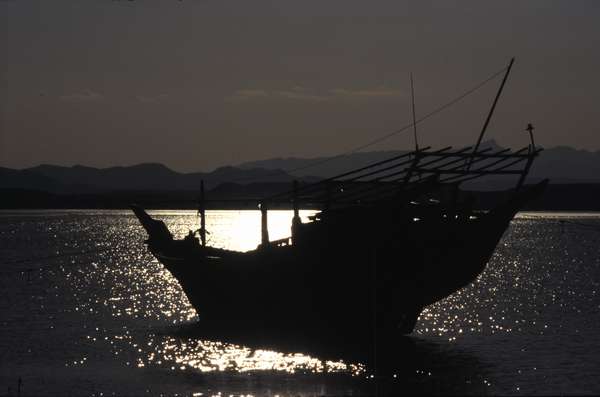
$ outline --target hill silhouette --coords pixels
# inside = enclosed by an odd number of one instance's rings
[[[125,167],[96,168],[78,165],[70,167],[51,165],[42,165],[22,170],[17,170],[6,168],[0,168],[0,189],[24,189],[44,191],[55,193],[92,193],[112,191],[131,191],[135,190],[158,191],[198,191],[201,179],[208,190],[222,183],[229,183],[234,182],[242,184],[257,182],[290,182],[295,178],[280,170],[267,170],[258,168],[244,169],[229,166],[220,168],[208,173],[197,172],[193,173],[178,173],[161,164],[148,163]]]
[[[290,189],[291,181],[311,182],[353,169],[403,153],[399,151],[380,151],[355,153],[333,158],[276,158],[244,163],[237,166],[224,166],[209,172],[179,173],[161,164],[148,163],[125,167],[97,168],[79,165],[68,167],[45,164],[21,170],[0,167],[0,193],[3,197],[1,208],[126,208],[129,203],[136,202],[150,208],[195,208],[200,182],[204,181],[208,199],[219,201],[218,208],[232,208],[237,206],[256,208],[255,199]],[[537,209],[555,209],[600,210],[600,151],[593,152],[565,147],[558,147],[544,150],[532,168],[527,182],[532,183],[547,177],[552,183],[543,199],[536,204]],[[466,183],[462,188],[475,191],[504,190],[514,186],[514,180],[483,179],[475,183]],[[481,147],[501,149],[494,141],[487,141]],[[241,199],[247,204],[239,204]]]
[[[561,146],[544,150],[536,160],[530,172],[530,180],[549,178],[552,183],[600,183],[600,151],[579,150],[569,147]],[[324,178],[339,174],[350,169],[356,168],[404,153],[407,151],[374,151],[372,152],[359,152],[336,157],[300,158],[274,158],[242,163],[237,166],[243,169],[261,168],[266,169],[278,169],[300,177],[311,176]],[[493,140],[482,143],[481,148],[490,148],[499,150],[504,149]]]

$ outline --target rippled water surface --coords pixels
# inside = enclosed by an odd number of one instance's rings
[[[347,357],[343,351],[334,356],[310,352],[239,345],[217,338],[205,339],[187,331],[202,317],[190,305],[175,279],[148,253],[143,242],[146,234],[129,211],[0,211],[0,319],[2,330],[0,341],[0,392],[16,395],[20,377],[22,394],[63,395],[255,395],[330,395],[396,394],[404,391],[433,394],[600,394],[600,291],[600,214],[521,213],[512,223],[487,268],[474,284],[426,309],[420,317],[414,335],[389,349],[397,352],[398,370],[376,377],[370,364]],[[240,250],[254,249],[260,238],[260,214],[255,211],[213,211],[208,213],[209,240],[212,245]],[[165,221],[174,234],[180,237],[199,225],[193,211],[156,211],[151,214]],[[269,214],[271,240],[289,236],[290,211],[274,211]]]

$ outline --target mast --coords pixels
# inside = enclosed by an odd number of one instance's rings
[[[480,145],[485,132],[488,126],[496,106],[503,89],[511,70],[512,66],[514,62],[515,58],[511,58],[511,59],[498,91],[496,95],[490,110],[485,121],[475,146],[472,153],[474,155],[477,151]],[[471,158],[468,165],[467,170],[470,169],[473,158]]]

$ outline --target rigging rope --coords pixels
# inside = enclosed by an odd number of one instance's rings
[[[288,173],[291,173],[310,168],[329,162],[333,161],[347,155],[352,154],[366,148],[381,142],[393,136],[401,133],[435,115],[455,104],[476,91],[506,71],[508,67],[504,67],[489,77],[463,93],[445,104],[435,109],[413,122],[404,126],[399,129],[386,134],[366,143],[340,154],[320,160],[316,161],[312,163],[289,170],[284,170]]]
[[[355,153],[361,150],[381,142],[395,135],[399,134],[456,104],[502,74],[507,70],[508,66],[506,66],[494,73],[489,77],[472,87],[448,102],[431,111],[418,119],[394,131],[388,133],[373,140],[342,153],[306,164],[289,170],[282,170],[288,174],[292,174],[296,172],[334,161],[344,156]],[[256,177],[248,176],[229,179],[228,182],[233,182],[256,179]],[[276,171],[271,174],[274,177],[282,175]]]

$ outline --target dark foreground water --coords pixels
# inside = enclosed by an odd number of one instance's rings
[[[486,271],[469,287],[425,310],[413,336],[388,347],[393,356],[385,375],[373,376],[373,368],[341,350],[320,357],[319,352],[245,346],[229,343],[227,337],[206,339],[190,331],[199,317],[169,273],[145,250],[143,230],[128,211],[0,211],[0,394],[17,395],[20,378],[22,395],[112,395],[287,396],[397,394],[401,393],[501,395],[538,394],[600,394],[600,230],[600,214],[520,214],[507,231]],[[252,249],[258,243],[260,218],[257,212],[217,211],[208,213],[211,244],[242,250]],[[193,211],[156,211],[179,236],[198,224]],[[283,211],[270,214],[271,239],[287,235],[291,213]]]

